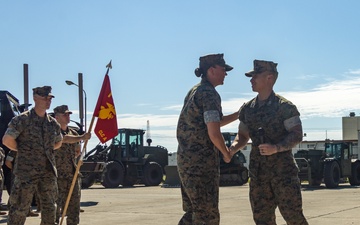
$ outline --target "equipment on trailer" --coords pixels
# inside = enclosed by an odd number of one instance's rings
[[[115,188],[120,185],[125,186],[132,186],[135,184],[143,184],[147,186],[157,186],[162,182],[164,173],[164,168],[168,163],[168,150],[162,146],[144,146],[143,139],[145,131],[141,129],[131,129],[123,128],[119,130],[118,135],[111,140],[111,144],[108,146],[99,144],[85,155],[83,164],[80,169],[82,176],[82,187],[87,188],[93,185],[95,181],[100,181],[105,188]]]

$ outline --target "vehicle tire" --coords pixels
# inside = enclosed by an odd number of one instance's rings
[[[341,173],[339,165],[336,161],[332,161],[332,162],[325,163],[324,168],[324,182],[327,188],[334,188],[338,187],[339,183],[340,183]]]
[[[116,188],[121,184],[123,183],[124,177],[124,168],[122,164],[118,162],[114,161],[111,161],[106,164],[106,165],[102,175],[102,179],[101,184],[106,188]]]
[[[352,172],[351,170],[352,175],[353,176],[349,177],[349,183],[353,186],[359,186],[360,184],[360,162],[358,161],[357,161],[352,164]]]
[[[144,174],[143,181],[146,186],[156,186],[160,184],[163,178],[163,175],[162,168],[159,163],[154,162],[150,162],[145,164],[143,174]]]
[[[243,185],[247,183],[249,179],[248,169],[246,168],[240,172],[239,175],[239,185]]]
[[[86,189],[92,186],[95,182],[96,178],[96,174],[92,173],[80,173],[82,174],[81,181],[81,187],[82,189]]]

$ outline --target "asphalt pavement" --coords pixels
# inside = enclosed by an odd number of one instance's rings
[[[166,188],[159,186],[152,187],[138,186],[130,188],[124,188],[106,189],[97,184],[87,189],[82,190],[82,195],[81,208],[85,210],[80,216],[80,224],[95,225],[176,225],[183,214],[181,200],[180,188],[176,187],[170,188]],[[310,225],[350,225],[360,224],[360,187],[352,187],[348,184],[342,184],[336,189],[326,189],[323,185],[317,188],[311,188],[306,185],[302,186],[303,203],[304,213]],[[249,185],[242,186],[220,187],[220,203],[221,225],[230,225],[238,224],[249,225],[254,224],[248,197]],[[40,217],[27,217],[25,225],[36,225],[40,224]],[[284,225],[286,224],[278,210],[276,212],[278,225]],[[0,224],[6,224],[7,216],[0,216]],[[3,202],[6,202],[8,198],[7,194],[4,190],[3,197]]]

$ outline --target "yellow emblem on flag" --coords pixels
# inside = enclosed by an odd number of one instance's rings
[[[97,118],[102,119],[113,119],[116,114],[114,105],[113,105],[109,103],[105,103],[107,104],[107,108],[103,106],[101,106],[99,112],[99,117]]]

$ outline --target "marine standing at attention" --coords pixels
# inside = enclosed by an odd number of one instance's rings
[[[57,184],[58,182],[58,194],[56,216],[56,222],[59,222],[64,208],[76,169],[77,165],[76,162],[76,158],[80,155],[81,147],[80,142],[86,140],[90,139],[92,133],[86,133],[80,136],[75,129],[68,126],[70,122],[70,114],[73,114],[69,110],[67,105],[61,105],[54,108],[54,115],[56,119],[61,125],[61,130],[63,137],[63,142],[61,148],[55,152],[55,156],[58,173]],[[67,225],[74,225],[79,224],[80,220],[79,215],[80,211],[81,183],[81,178],[82,177],[78,176],[69,203],[66,214],[67,215],[66,222]]]
[[[288,225],[308,225],[303,213],[300,181],[298,177],[298,169],[292,153],[292,148],[302,140],[302,125],[299,112],[294,104],[273,91],[273,87],[278,77],[277,64],[270,61],[254,60],[254,69],[244,75],[251,78],[252,91],[259,93],[256,97],[244,104],[240,109],[239,118],[240,122],[237,135],[230,148],[232,155],[244,147],[251,137],[252,143],[252,148],[250,154],[249,172],[250,178],[250,201],[254,220],[257,225],[276,225],[275,213],[276,207],[279,207],[280,212]]]
[[[10,122],[3,138],[3,142],[8,148],[17,152],[16,162],[14,168],[15,177],[9,201],[10,205],[8,220],[8,225],[24,225],[34,193],[36,192],[41,202],[41,225],[54,225],[55,221],[55,203],[57,196],[57,172],[55,164],[55,160],[54,149],[59,149],[62,143],[62,138],[60,126],[56,120],[45,112],[50,107],[52,98],[55,98],[51,93],[51,86],[33,88],[33,98],[35,107],[13,118]]]
[[[178,170],[181,181],[181,189],[183,205],[183,209],[185,213],[179,222],[179,225],[219,225],[220,219],[218,206],[219,200],[219,150],[225,162],[229,163],[231,159],[229,150],[225,144],[224,138],[221,133],[220,127],[236,120],[238,116],[238,111],[228,116],[222,116],[221,99],[215,87],[223,84],[228,71],[234,68],[226,64],[222,54],[213,54],[200,57],[200,65],[195,71],[196,76],[202,78],[200,83],[196,85],[190,90],[185,98],[183,107],[178,121],[177,130],[177,138],[178,142],[177,159]]]

